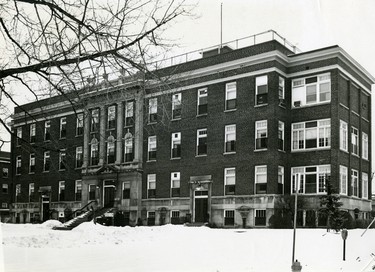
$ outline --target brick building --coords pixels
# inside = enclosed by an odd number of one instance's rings
[[[6,222],[10,217],[9,208],[11,201],[11,192],[10,188],[11,184],[11,173],[10,152],[0,151],[0,184],[1,188],[0,197],[0,201],[1,205],[0,210],[0,221],[2,222]]]
[[[73,106],[61,97],[55,97],[16,108],[12,126],[16,136],[12,139],[12,153],[14,165],[14,201],[12,212],[15,221],[28,222],[37,219],[60,218],[91,203],[99,207],[110,207],[119,225],[154,224],[193,222],[209,222],[218,226],[269,226],[271,217],[284,208],[289,195],[293,194],[297,182],[303,205],[298,212],[299,224],[305,226],[325,225],[319,214],[319,197],[325,193],[325,185],[328,179],[340,194],[344,209],[357,218],[367,218],[371,209],[371,96],[371,85],[375,83],[374,78],[367,72],[338,45],[297,54],[287,43],[280,43],[273,35],[271,40],[236,49],[226,46],[219,50],[204,51],[201,58],[156,70],[151,73],[86,87],[82,92],[81,100]],[[25,112],[32,113],[32,120]]]

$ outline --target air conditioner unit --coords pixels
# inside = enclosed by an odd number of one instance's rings
[[[300,107],[301,105],[301,101],[295,101],[294,103],[294,107]]]

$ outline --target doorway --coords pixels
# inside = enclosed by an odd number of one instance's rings
[[[195,191],[194,194],[195,198],[194,199],[194,210],[195,220],[193,220],[197,223],[205,223],[209,221],[208,208],[208,192],[209,191],[206,190],[202,191]]]
[[[112,207],[114,206],[115,192],[115,184],[113,180],[107,181],[109,180],[105,181],[104,182],[104,191],[103,202],[103,206],[107,208]]]

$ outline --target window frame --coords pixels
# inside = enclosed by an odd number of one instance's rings
[[[237,109],[237,82],[227,82],[225,86],[225,111],[233,111]]]
[[[225,125],[224,144],[224,154],[229,154],[236,153],[236,124],[231,124],[229,125]],[[234,138],[234,140],[228,140],[228,138]],[[229,136],[233,135],[232,136],[232,137]]]
[[[356,127],[352,126],[351,129],[351,154],[356,155],[354,156],[359,156],[359,131]]]
[[[236,168],[234,167],[230,167],[228,168],[224,168],[224,194],[227,195],[235,195],[236,189]]]
[[[306,195],[319,195],[326,194],[326,183],[327,179],[331,176],[331,164],[325,164],[323,165],[318,165],[300,166],[291,168],[291,194],[295,194],[295,186],[296,188],[295,180],[296,174],[300,174],[302,183],[299,185],[299,189],[298,193]],[[312,188],[310,183],[312,175],[315,175],[315,192],[310,192],[306,193],[307,186],[309,190]],[[312,169],[315,168],[315,171]]]
[[[370,159],[369,158],[368,140],[368,134],[364,132],[362,132],[362,158],[366,160]]]
[[[61,117],[60,120],[60,132],[59,130],[60,139],[65,139],[66,137],[67,129],[66,131],[67,125],[67,117]]]
[[[65,181],[59,181],[58,194],[58,200],[59,202],[64,201],[65,201]]]
[[[116,161],[116,142],[115,138],[111,135],[107,138],[106,145],[106,160],[107,164],[114,164]]]
[[[127,163],[132,162],[134,159],[134,140],[133,135],[129,132],[127,133],[126,134],[124,140],[124,162]]]
[[[148,174],[147,177],[147,197],[148,199],[152,198],[156,198],[156,174]]]
[[[43,155],[43,172],[49,172],[51,166],[50,151],[45,151]]]
[[[35,159],[36,161],[35,153],[30,153],[29,158],[29,174],[35,173]]]
[[[340,150],[347,152],[348,152],[348,123],[342,120],[340,120]]]
[[[278,194],[282,194],[283,196],[284,192],[285,175],[285,167],[279,165],[278,168]]]
[[[368,174],[366,172],[362,172],[361,176],[362,190],[361,194],[363,199],[368,199],[369,195],[368,194],[368,182],[369,184]]]
[[[285,151],[285,124],[284,122],[279,120],[278,123],[278,150],[283,151]]]
[[[16,175],[21,175],[22,169],[22,157],[23,156],[19,155],[17,156],[16,157]]]
[[[32,144],[36,142],[36,123],[32,123],[31,125],[30,123],[30,143]]]
[[[348,168],[346,166],[340,165],[339,176],[340,174],[340,194],[343,195],[348,195]]]
[[[180,172],[171,172],[171,185],[170,196],[173,197],[180,197],[181,180],[180,176]],[[175,183],[178,183],[178,186],[175,186]]]
[[[359,171],[355,169],[352,168],[351,171],[351,196],[358,197],[359,197]]]
[[[29,202],[34,202],[35,198],[34,200],[35,196],[35,183],[29,183],[29,192],[28,194],[29,198]]]
[[[44,141],[50,141],[51,139],[51,122],[50,120],[46,120],[44,124]]]
[[[83,147],[81,146],[77,146],[76,149],[75,164],[75,168],[82,168],[83,162]]]
[[[82,180],[80,179],[75,181],[75,201],[82,201],[82,186],[83,188]]]
[[[64,170],[66,170],[67,166],[66,155],[66,149],[61,149],[59,152],[59,171]]]
[[[257,120],[259,121],[255,121],[255,150],[267,150],[268,148],[268,121],[266,120]],[[265,129],[265,136],[261,133],[260,132],[264,131]],[[258,136],[259,133],[259,138]],[[264,125],[265,123],[265,127]]]
[[[90,133],[94,133],[99,132],[100,122],[100,109],[98,108],[94,108],[90,110]]]
[[[313,150],[322,149],[331,149],[332,140],[331,137],[331,128],[332,126],[331,119],[321,119],[317,120],[310,120],[310,121],[291,123],[291,152],[297,152]],[[310,131],[314,133],[316,138],[310,138],[308,135]],[[311,147],[307,147],[307,145],[313,143],[313,139],[315,139],[315,146]],[[322,138],[320,133],[323,129],[323,138]],[[323,146],[321,146],[321,138],[323,141]],[[329,125],[324,123],[329,121]],[[300,139],[302,135],[302,140]],[[316,123],[316,125],[313,124]]]
[[[76,136],[80,136],[83,135],[84,129],[84,114],[82,113],[78,113],[76,119]]]
[[[182,93],[180,92],[176,93],[173,93],[172,96],[172,119],[170,120],[180,120],[182,117]]]
[[[207,128],[203,128],[201,129],[197,129],[196,142],[196,156],[207,156],[207,138],[208,140]],[[200,141],[201,139],[204,143],[201,145],[200,146]]]
[[[135,101],[133,100],[129,100],[125,102],[125,118],[124,123],[125,121],[125,127],[130,127],[134,126],[135,120],[134,121],[135,117]]]
[[[106,111],[107,113],[107,122],[106,126],[107,130],[115,130],[116,128],[116,122],[117,106],[114,104],[108,106]]]
[[[151,97],[153,98],[149,98],[148,103],[148,123],[151,124],[156,123],[157,121],[158,104],[158,100],[157,97]]]
[[[255,187],[254,185],[255,193],[256,194],[267,194],[268,192],[268,169],[267,165],[256,165],[255,168],[254,173],[255,177],[254,179]],[[260,176],[265,176],[265,181],[267,182],[260,182],[259,179]],[[265,189],[261,189],[259,188],[264,188],[262,187],[258,188],[257,184],[265,184]],[[265,169],[265,172],[263,171],[258,170],[261,169]]]
[[[21,127],[17,127],[16,130],[16,146],[20,146],[21,144],[22,138],[23,140],[22,135],[22,127],[20,126]]]
[[[208,88],[201,88],[197,90],[197,116],[207,115],[208,113]],[[204,102],[205,99],[205,104]],[[203,99],[203,103],[202,101]]]
[[[122,184],[122,199],[130,199],[131,184],[130,181],[123,181]]]
[[[156,161],[157,156],[157,136],[155,135],[148,137],[148,146],[147,161]],[[150,155],[152,154],[153,156]]]
[[[175,132],[171,134],[171,159],[180,159],[181,157],[181,147],[182,137],[181,132]]]
[[[268,103],[268,75],[260,75],[262,76],[257,76],[255,79],[255,104],[256,106],[267,105]],[[265,85],[265,91],[260,93],[260,87],[264,87]]]

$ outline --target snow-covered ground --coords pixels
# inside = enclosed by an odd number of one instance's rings
[[[148,271],[221,271],[291,271],[292,238],[293,230],[249,229],[212,229],[205,227],[189,227],[168,225],[157,227],[106,227],[87,222],[70,231],[60,231],[52,230],[53,225],[59,225],[59,221],[48,221],[41,225],[23,224],[0,224],[2,245],[0,252],[3,259],[0,263],[0,271],[10,272],[15,271],[39,272],[62,271],[76,272]],[[375,253],[375,229],[370,230],[362,237],[363,229],[350,230],[346,244],[346,261],[343,261],[343,242],[340,234],[329,233],[321,229],[297,229],[296,244],[296,257],[303,266],[302,271],[375,271],[375,258],[370,254]]]

